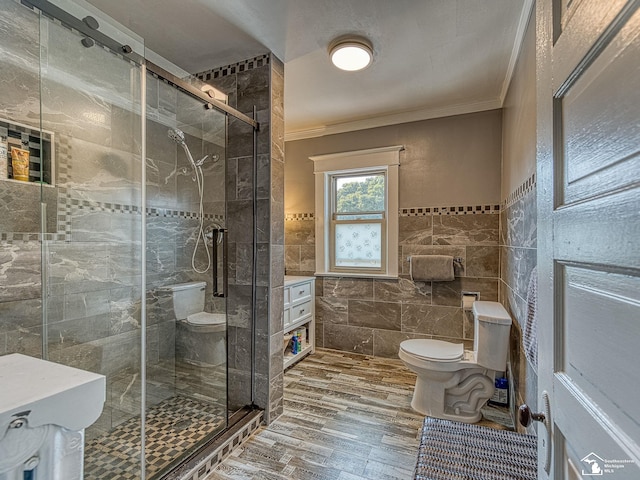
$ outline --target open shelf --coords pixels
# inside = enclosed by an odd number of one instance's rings
[[[300,360],[305,356],[309,354],[313,351],[313,344],[307,344],[299,353],[295,354],[287,353],[284,357],[284,367],[285,369]]]
[[[283,315],[284,329],[284,370],[315,351],[315,278],[308,276],[285,276],[284,289],[284,310]],[[303,340],[304,347],[295,355],[291,353],[290,340],[298,330],[304,330],[300,334]]]
[[[289,332],[310,322],[312,318],[312,315],[310,314],[284,327],[284,332],[285,334]]]

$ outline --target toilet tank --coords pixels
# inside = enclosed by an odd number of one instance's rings
[[[181,320],[185,319],[192,314],[204,311],[205,301],[206,282],[189,282],[159,287],[157,290],[161,292],[171,293],[173,300],[173,306],[176,320]]]
[[[474,349],[476,356],[476,362],[483,367],[496,371],[505,371],[508,355],[510,331],[512,320],[508,313],[500,303],[487,301],[478,301],[473,303],[474,324],[475,328]]]

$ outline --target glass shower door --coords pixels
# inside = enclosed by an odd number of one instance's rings
[[[43,281],[44,291],[43,356],[49,360],[105,375],[107,379],[106,401],[101,417],[86,430],[85,453],[85,480],[141,478],[141,401],[142,395],[141,370],[143,268],[141,262],[143,224],[141,139],[141,67],[52,20],[43,16],[40,23],[40,95],[42,130],[56,133],[53,148],[56,202],[53,207],[55,234],[47,236],[43,244]]]
[[[218,111],[205,109],[204,103],[151,74],[147,74],[146,171],[147,214],[146,273],[148,300],[147,319],[146,456],[147,478],[158,478],[226,428],[227,412],[227,354],[226,298],[215,295],[214,284],[218,285],[221,294],[224,253],[222,232],[225,226],[225,168],[226,116]],[[183,298],[188,304],[184,309],[174,308]]]

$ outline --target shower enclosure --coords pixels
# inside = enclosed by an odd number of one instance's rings
[[[144,40],[93,18],[84,4],[68,2],[24,1],[0,0],[0,170],[0,355],[17,352],[100,373],[107,376],[106,402],[101,418],[85,432],[85,479],[115,479],[160,478],[226,429],[230,420],[253,402],[255,359],[254,344],[255,234],[228,245],[227,236],[233,241],[233,212],[228,212],[228,150],[237,140],[255,139],[256,122],[219,101],[206,98],[197,79],[181,79],[144,59]],[[221,361],[198,361],[198,348],[208,349],[207,343],[191,343],[184,319],[175,318],[171,296],[162,293],[165,286],[196,281],[206,282],[206,311],[226,315],[227,326],[217,339],[228,351]],[[30,152],[29,181],[17,181],[12,162],[19,150]],[[228,280],[228,249],[245,249],[247,263]],[[254,189],[253,168],[244,176],[245,188]],[[221,288],[243,277],[245,288]]]

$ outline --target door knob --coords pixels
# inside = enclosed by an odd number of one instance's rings
[[[552,434],[550,398],[547,392],[543,390],[542,399],[544,407],[544,412],[535,413],[531,411],[528,405],[524,404],[519,407],[518,412],[518,419],[520,424],[526,428],[530,426],[535,421],[540,422],[544,425],[546,432],[546,436],[540,436],[539,440],[546,452],[546,456],[544,465],[544,469],[548,474],[550,473],[552,449],[552,442],[553,438]]]
[[[528,405],[524,404],[519,407],[518,414],[518,419],[520,424],[526,428],[530,426],[534,421],[538,421],[544,423],[546,419],[545,413],[541,412],[537,413],[532,412]]]

